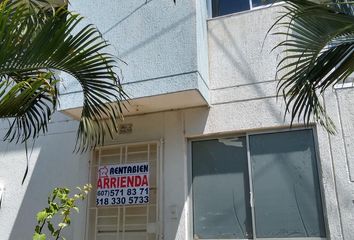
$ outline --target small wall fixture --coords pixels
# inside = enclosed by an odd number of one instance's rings
[[[132,132],[132,130],[133,124],[129,124],[129,123],[127,124],[120,124],[119,127],[119,134],[131,134]]]

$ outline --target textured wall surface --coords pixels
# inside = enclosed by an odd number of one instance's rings
[[[194,110],[191,119],[204,115],[206,124],[201,127],[200,122],[193,120],[185,122],[194,122],[190,127],[191,132],[198,130],[204,134],[221,132],[250,131],[287,126],[290,122],[284,116],[283,103],[281,99],[276,100],[276,86],[275,75],[277,51],[269,51],[281,39],[270,36],[265,39],[266,32],[274,22],[279,6],[268,9],[263,9],[247,13],[242,13],[213,19],[208,21],[210,79],[211,97],[211,107],[207,114],[200,110]],[[328,235],[332,239],[344,239],[348,240],[354,238],[352,225],[354,221],[353,202],[354,197],[353,170],[354,155],[352,153],[354,139],[353,135],[354,125],[354,88],[347,88],[334,91],[328,91],[325,95],[326,110],[336,124],[338,130],[336,135],[328,135],[321,126],[317,126],[317,138],[319,150],[320,172]]]
[[[35,216],[38,211],[46,207],[48,195],[54,187],[64,186],[73,188],[88,182],[88,154],[83,155],[73,154],[76,132],[78,123],[59,113],[54,116],[52,123],[49,124],[49,135],[39,138],[34,144],[30,141],[28,144],[29,154],[29,171],[23,185],[21,184],[26,168],[26,157],[24,144],[0,143],[0,183],[4,184],[5,188],[5,192],[0,210],[0,240],[8,240],[31,239],[36,223]],[[85,225],[85,203],[79,207],[83,210],[80,215],[76,215],[73,221],[73,229],[82,229]],[[75,230],[67,233],[68,239],[83,239],[84,232]],[[2,120],[0,133],[3,138],[7,126],[7,123]]]
[[[335,186],[333,189],[337,194],[336,198],[340,217],[341,229],[343,235],[343,239],[349,240],[354,238],[353,221],[354,223],[354,214],[353,210],[354,206],[354,189],[353,168],[354,158],[352,152],[354,140],[353,132],[354,128],[354,117],[353,113],[354,95],[354,88],[347,88],[345,89],[339,89],[327,93],[325,98],[326,108],[337,128],[337,133],[334,135],[328,136],[328,146],[321,150],[327,151],[331,154],[331,158],[333,170],[333,178],[335,182]]]
[[[79,0],[71,3],[72,10],[77,11],[85,17],[84,23],[94,23],[111,46],[109,52],[124,61],[120,63],[123,87],[131,98],[135,98],[172,93],[185,90],[198,89],[204,98],[208,100],[207,81],[208,74],[206,20],[206,4],[201,1],[194,1],[184,0],[178,1],[176,5],[172,1],[160,0],[97,0]],[[65,81],[66,89],[62,88],[63,94],[61,108],[65,109],[78,107],[82,106],[82,98],[80,85],[74,81]]]
[[[192,223],[190,167],[190,159],[188,145],[189,140],[207,135],[222,136],[226,134],[255,132],[288,128],[289,119],[284,116],[284,105],[281,99],[275,99],[276,89],[275,73],[277,52],[269,52],[277,38],[271,37],[264,41],[265,33],[274,21],[278,7],[237,14],[209,20],[207,36],[200,28],[205,22],[201,21],[204,13],[195,13],[193,1],[183,1],[171,10],[165,10],[172,4],[168,1],[124,1],[126,8],[119,8],[121,1],[84,1],[72,1],[74,9],[80,7],[80,12],[87,16],[89,21],[96,22],[104,35],[117,42],[123,41],[122,45],[112,46],[112,52],[121,54],[129,64],[122,67],[127,85],[136,86],[135,91],[161,91],[150,82],[150,89],[145,88],[142,80],[162,76],[154,81],[163,81],[166,75],[197,70],[202,80],[209,73],[210,99],[211,103],[210,107],[204,107],[156,113],[127,117],[124,122],[133,124],[132,134],[117,136],[114,140],[110,140],[105,144],[117,144],[156,140],[162,142],[162,177],[163,182],[161,210],[162,212],[161,227],[164,239],[192,239]],[[4,143],[0,143],[0,182],[5,183],[6,190],[3,204],[0,210],[0,240],[11,239],[15,240],[28,238],[35,224],[34,215],[45,204],[47,193],[56,185],[77,186],[87,182],[89,154],[80,155],[72,154],[77,122],[71,120],[61,114],[57,114],[50,125],[50,134],[37,140],[30,159],[29,174],[23,186],[21,184],[26,162],[23,146]],[[354,220],[353,202],[354,196],[354,157],[353,153],[354,141],[353,133],[354,129],[354,87],[327,92],[325,96],[326,109],[336,124],[338,131],[336,135],[330,136],[319,126],[315,127],[316,139],[319,152],[319,168],[328,239],[337,240],[354,240],[353,224]],[[68,235],[68,239],[84,240],[85,230],[85,211],[81,211]],[[188,74],[174,77],[173,84],[166,84],[166,88],[178,86],[179,82],[188,81]],[[198,51],[196,45],[201,48],[206,36],[208,40],[208,51]],[[205,62],[206,52],[208,52],[209,68],[205,69]],[[1,132],[5,131],[5,125],[1,125]],[[162,65],[152,64],[152,59]]]

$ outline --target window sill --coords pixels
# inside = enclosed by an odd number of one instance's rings
[[[334,85],[334,89],[337,90],[343,89],[352,88],[354,87],[354,82],[348,82],[346,83],[338,83]]]

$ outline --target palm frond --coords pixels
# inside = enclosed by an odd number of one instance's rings
[[[0,86],[0,116],[4,118],[13,118],[13,120],[8,131],[5,136],[6,139],[20,141],[18,140],[24,141],[30,137],[37,138],[40,131],[45,132],[47,131],[47,126],[52,112],[55,108],[57,103],[57,95],[56,81],[53,80],[49,73],[40,73],[39,75],[16,82],[11,79],[2,79]]]
[[[327,114],[321,100],[321,94],[329,87],[347,78],[354,71],[354,9],[353,4],[344,1],[326,2],[320,4],[305,0],[284,0],[287,4],[285,7],[286,13],[281,16],[272,28],[273,34],[285,36],[285,40],[279,43],[275,48],[281,48],[283,52],[283,57],[278,64],[277,75],[279,77],[278,94],[283,95],[286,102],[286,107],[291,116],[292,121],[297,120],[301,120],[307,124],[313,120],[317,121],[327,129],[330,133],[335,133],[335,126]]]
[[[57,72],[62,71],[72,75],[78,81],[82,88],[84,97],[83,108],[77,136],[77,149],[85,150],[98,144],[102,144],[107,134],[111,136],[118,132],[117,119],[122,118],[121,101],[127,97],[121,87],[119,77],[115,72],[117,68],[117,60],[110,54],[103,52],[109,45],[94,26],[88,25],[80,28],[82,17],[77,14],[69,12],[64,8],[35,9],[36,14],[25,5],[12,1],[11,3],[3,2],[0,7],[0,58],[0,74],[7,82],[12,81],[12,85],[3,84],[15,87],[23,82],[33,82],[41,74],[48,73],[47,77],[40,87],[32,86],[32,93],[38,101],[28,102],[27,111],[15,116],[9,132],[5,137],[9,140],[24,141],[30,137],[38,136],[39,132],[46,132],[46,124],[55,109],[58,93],[53,84],[58,82]],[[21,96],[23,89],[19,88],[14,96]],[[46,116],[40,111],[46,109]],[[53,88],[44,88],[49,84]],[[0,118],[9,116],[0,114]],[[20,104],[21,97],[16,104]],[[101,121],[104,117],[108,121]],[[31,135],[27,127],[31,128]]]

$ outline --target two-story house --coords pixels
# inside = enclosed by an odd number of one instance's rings
[[[282,9],[282,3],[267,7],[259,0],[178,0],[176,4],[168,0],[77,0],[71,2],[70,9],[84,15],[86,23],[94,23],[111,45],[109,51],[126,62],[120,64],[123,87],[131,98],[121,125],[121,133],[93,151],[78,154],[73,152],[82,104],[82,93],[78,83],[67,78],[63,83],[60,110],[49,125],[49,133],[29,145],[29,172],[22,186],[21,182],[26,168],[26,154],[23,145],[0,142],[0,183],[2,190],[0,213],[0,240],[22,240],[31,238],[36,221],[35,214],[46,205],[49,192],[56,186],[68,186],[72,188],[91,182],[93,186],[89,199],[80,205],[80,213],[74,215],[71,228],[65,234],[68,240],[142,240],[207,239],[354,240],[354,97],[353,86],[340,86],[325,94],[326,109],[336,124],[338,131],[336,135],[330,135],[321,126],[314,124],[309,128],[297,123],[290,129],[290,119],[284,116],[284,101],[276,98],[276,71],[278,50],[270,51],[281,39],[277,36],[264,37]],[[0,129],[1,134],[5,133],[7,125],[3,122]],[[148,184],[143,178],[136,180],[133,176],[148,176]]]

